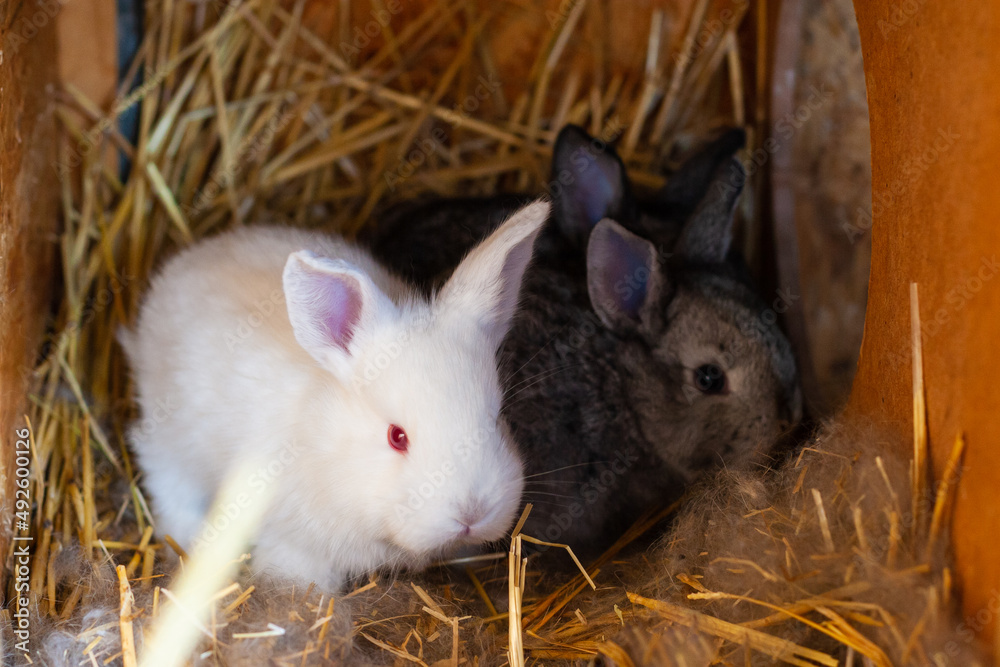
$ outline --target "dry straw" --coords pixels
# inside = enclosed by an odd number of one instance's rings
[[[617,138],[635,184],[656,188],[677,152],[714,125],[742,123],[745,84],[736,34],[748,5],[741,2],[721,33],[706,28],[718,9],[701,0],[683,17],[657,12],[650,17],[647,53],[635,66],[605,73],[609,43],[602,17],[609,9],[599,0],[572,1],[545,31],[528,76],[508,78],[472,111],[463,108],[481,79],[497,76],[497,44],[488,38],[506,20],[546,21],[536,9],[512,19],[513,7],[471,0],[419,2],[405,22],[395,22],[363,53],[348,59],[337,46],[352,34],[351,2],[336,4],[335,31],[315,31],[311,3],[262,0],[225,3],[168,2],[150,4],[146,36],[131,70],[144,78],[137,90],[122,89],[109,114],[70,87],[61,92],[62,150],[62,295],[31,398],[32,498],[31,606],[39,618],[74,629],[74,664],[156,664],[160,656],[143,651],[160,641],[196,644],[203,658],[238,655],[243,645],[271,653],[276,664],[306,664],[341,659],[353,644],[372,660],[463,665],[483,650],[506,655],[512,665],[537,660],[591,660],[601,654],[627,665],[630,653],[611,639],[625,626],[643,628],[659,617],[739,647],[798,664],[829,664],[830,656],[771,637],[767,630],[789,619],[820,626],[824,634],[880,665],[880,650],[855,629],[880,611],[840,605],[844,591],[771,605],[772,616],[739,625],[638,593],[620,589],[613,603],[600,595],[616,589],[603,568],[644,566],[643,555],[622,562],[618,555],[675,508],[654,512],[632,527],[604,556],[571,579],[534,571],[521,546],[530,539],[516,530],[504,574],[491,558],[462,562],[466,574],[455,580],[430,573],[421,585],[375,578],[336,600],[311,587],[272,595],[226,574],[242,540],[220,546],[213,573],[169,539],[155,539],[150,511],[123,433],[133,414],[128,376],[114,333],[133,319],[149,276],[163,256],[224,227],[265,219],[353,234],[386,202],[419,194],[463,195],[543,188],[552,141],[559,126],[571,121],[606,139]],[[944,535],[961,448],[958,444],[933,509],[928,552]],[[133,105],[139,112],[135,143],[117,131],[117,117]],[[113,621],[84,624],[84,610],[104,605],[116,608]],[[194,584],[168,577],[178,558]],[[338,624],[345,604],[356,611],[346,630]],[[156,428],[157,415],[144,415],[137,428]],[[914,482],[925,472],[922,454],[914,468]],[[723,644],[697,643],[723,657]],[[120,179],[119,159],[130,162],[127,179]],[[749,134],[760,138],[762,116]],[[760,67],[752,88],[763,90]],[[698,595],[738,596],[702,589]]]

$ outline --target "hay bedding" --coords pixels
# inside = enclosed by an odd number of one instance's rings
[[[35,664],[135,664],[166,644],[198,664],[489,664],[604,660],[621,664],[837,664],[971,664],[975,648],[951,617],[955,602],[943,536],[953,484],[929,499],[896,451],[870,434],[833,426],[778,472],[722,478],[695,491],[659,547],[623,553],[665,513],[645,518],[588,570],[596,591],[565,557],[566,570],[544,569],[520,557],[523,537],[513,539],[511,553],[421,573],[380,573],[339,598],[222,566],[239,553],[224,553],[188,599],[182,589],[205,562],[153,537],[148,507],[121,433],[132,415],[126,369],[112,333],[134,315],[147,278],[159,260],[175,248],[231,225],[266,219],[353,233],[387,201],[430,191],[443,195],[541,188],[555,131],[569,121],[618,143],[636,184],[655,188],[674,154],[715,124],[743,124],[744,84],[735,34],[748,5],[719,8],[699,0],[682,15],[645,15],[646,52],[605,74],[605,65],[622,56],[609,45],[602,1],[563,2],[546,13],[508,5],[443,0],[411,4],[367,42],[352,37],[349,2],[332,9],[302,2],[163,3],[148,15],[147,35],[134,68],[145,80],[107,115],[71,88],[61,93],[64,230],[60,238],[64,291],[38,369],[31,422],[33,454],[30,603]],[[519,20],[545,38],[533,50],[529,76],[498,76],[504,54],[487,35],[508,35]],[[115,131],[114,118],[134,102],[140,106],[140,135],[134,145]],[[4,659],[23,659],[14,650],[8,609],[4,612]],[[120,181],[111,154],[132,162],[128,180]],[[388,2],[353,9],[355,17],[401,6]],[[909,501],[914,486],[922,502]]]

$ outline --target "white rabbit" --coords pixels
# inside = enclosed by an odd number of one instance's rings
[[[339,238],[288,228],[250,227],[223,234],[183,251],[164,266],[144,300],[135,330],[120,334],[133,372],[142,416],[128,434],[151,495],[158,532],[191,545],[225,476],[251,453],[269,460],[250,485],[280,484],[257,535],[251,563],[257,569],[273,568],[292,578],[338,589],[347,577],[387,565],[417,568],[454,548],[500,539],[511,526],[523,489],[522,463],[500,417],[501,395],[495,358],[517,306],[521,278],[550,205],[540,201],[521,209],[468,255],[445,286],[429,301],[382,267],[365,251]]]

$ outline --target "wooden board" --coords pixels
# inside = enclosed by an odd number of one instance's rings
[[[73,85],[101,109],[108,109],[115,95],[117,78],[117,56],[116,3],[99,0],[74,0],[63,5],[57,20],[59,49],[58,66],[60,79]]]
[[[0,444],[0,551],[8,565],[13,524],[15,431],[24,427],[23,415],[27,405],[26,391],[50,301],[50,289],[55,263],[55,234],[59,188],[56,183],[55,127],[50,98],[45,94],[46,86],[55,81],[54,53],[56,46],[54,18],[42,4],[0,1],[0,92],[0,278]],[[0,568],[0,598],[6,589]]]
[[[935,466],[939,475],[957,432],[964,431],[968,443],[953,527],[953,541],[964,598],[967,629],[996,631],[1000,617],[1000,561],[995,544],[1000,530],[1000,406],[1000,265],[1000,188],[997,183],[1000,172],[1000,6],[994,3],[971,4],[889,0],[855,1],[862,41],[871,121],[873,188],[872,266],[865,333],[850,408],[909,434],[912,417],[908,284],[919,282],[930,435]]]

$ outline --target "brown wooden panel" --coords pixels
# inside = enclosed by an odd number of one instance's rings
[[[1000,4],[934,3],[921,0],[860,0],[855,2],[864,55],[871,124],[873,175],[872,267],[866,325],[857,378],[852,389],[851,409],[887,421],[902,433],[911,432],[911,375],[909,345],[908,282],[919,282],[930,433],[936,470],[940,473],[945,456],[959,430],[967,435],[966,467],[960,488],[953,527],[954,547],[970,626],[996,629],[1000,597],[1000,562],[995,545],[1000,528],[1000,392],[996,389],[1000,372],[1000,246],[1000,93]]]
[[[58,187],[55,182],[55,128],[47,86],[55,80],[55,41],[54,17],[60,5],[0,1],[0,43],[4,54],[0,58],[0,239],[0,444],[0,553],[8,558],[13,515],[12,498],[15,429],[23,428],[27,386],[49,302],[49,288],[54,266]],[[5,589],[4,576],[7,568],[0,568],[0,597]]]
[[[105,110],[109,107],[115,95],[117,76],[117,58],[116,3],[105,0],[74,0],[63,5],[58,18],[58,40],[59,44],[58,73],[61,80],[72,84],[99,107]]]

